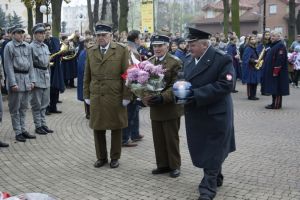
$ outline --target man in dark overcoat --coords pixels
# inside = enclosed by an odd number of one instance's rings
[[[276,31],[271,31],[271,43],[270,50],[267,51],[266,57],[264,61],[263,82],[263,93],[272,94],[272,103],[264,108],[271,109],[280,109],[282,106],[282,96],[289,95],[289,79],[288,75],[287,56],[287,51],[285,46],[281,38],[281,33]]]
[[[50,62],[54,63],[53,64],[50,68],[50,103],[48,109],[48,111],[46,111],[46,114],[54,113],[59,114],[63,112],[57,109],[57,104],[59,100],[59,94],[64,92],[65,88],[63,77],[63,72],[61,67],[60,54],[58,55],[53,57],[53,58]],[[51,36],[51,25],[47,23],[45,23],[45,40],[44,42],[48,47],[51,54],[52,55],[60,51],[60,42],[58,38],[56,37]]]
[[[126,107],[129,104],[131,96],[129,89],[125,86],[125,82],[122,78],[121,75],[125,73],[129,64],[128,49],[123,45],[112,41],[112,29],[110,26],[103,24],[99,24],[95,26],[97,40],[97,44],[87,50],[87,56],[84,74],[84,98],[86,103],[90,104],[90,128],[94,130],[94,137],[97,160],[93,166],[97,168],[101,167],[107,163],[108,159],[106,143],[106,130],[111,130],[111,147],[110,156],[111,160],[110,165],[111,168],[117,168],[119,165],[119,160],[121,155],[122,133],[122,129],[128,126],[127,110]]]
[[[189,28],[189,33],[187,37],[189,48],[192,58],[184,67],[184,77],[186,81],[190,82],[192,86],[190,90],[192,94],[185,106],[185,114],[186,130],[188,145],[193,164],[197,167],[203,168],[204,176],[199,186],[200,200],[211,200],[216,196],[217,186],[222,186],[223,180],[223,176],[221,172],[222,164],[230,152],[235,151],[234,125],[233,116],[233,107],[231,94],[234,84],[235,73],[230,55],[226,55],[221,51],[216,49],[211,46],[208,40],[210,34],[197,29]]]

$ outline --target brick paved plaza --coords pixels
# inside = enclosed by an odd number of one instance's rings
[[[175,179],[165,175],[152,175],[151,170],[156,167],[148,108],[142,109],[140,113],[140,128],[145,137],[136,148],[123,148],[119,168],[111,169],[108,164],[102,168],[94,168],[95,154],[92,130],[88,128],[88,123],[83,114],[83,104],[76,100],[76,89],[70,89],[60,96],[63,103],[58,105],[63,114],[53,114],[47,118],[49,127],[55,130],[55,133],[44,136],[37,135],[37,140],[29,140],[25,143],[16,143],[12,128],[6,100],[4,103],[5,107],[4,120],[1,129],[0,140],[9,142],[10,148],[0,148],[0,191],[6,191],[13,195],[25,192],[38,192],[47,193],[58,199],[69,200],[117,200],[121,199],[136,200],[168,199],[179,200],[196,200],[199,196],[197,188],[202,176],[202,170],[193,167],[187,148],[183,117],[180,135],[181,141],[182,175]],[[233,94],[234,102],[237,151],[231,154],[223,165],[224,184],[218,191],[217,200],[300,200],[300,89],[291,88],[291,95],[283,98],[283,110],[267,110],[263,107],[271,102],[271,97],[261,96],[259,101],[250,101],[246,99],[245,86],[238,84],[239,93]],[[34,133],[34,127],[32,120],[31,109],[27,113],[28,131]]]

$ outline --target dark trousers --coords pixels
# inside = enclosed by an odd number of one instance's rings
[[[90,105],[88,104],[84,101],[84,103],[86,118],[89,119],[90,117]]]
[[[49,108],[48,108],[50,112],[53,111],[57,111],[57,103],[59,99],[59,90],[55,88],[51,87],[50,88],[50,103]]]
[[[181,160],[179,148],[179,136],[178,132],[180,127],[180,118],[164,121],[157,121],[151,120],[153,136],[155,152],[157,166],[158,168],[162,168],[179,169],[181,165]]]
[[[221,166],[219,169],[207,169],[205,168],[203,169],[204,173],[203,179],[201,181],[198,188],[201,196],[208,197],[211,199],[212,199],[216,196],[217,188],[217,182],[219,181],[223,181],[223,176],[221,172],[222,170]]]
[[[97,159],[99,160],[108,158],[107,155],[106,136],[106,130],[94,130],[94,136],[96,155]],[[121,153],[121,139],[122,135],[121,129],[116,129],[118,130],[111,130],[111,141],[110,158],[113,159],[120,159]]]
[[[280,95],[272,95],[272,106],[276,109],[278,109],[282,107],[282,96]]]
[[[134,101],[127,105],[128,121],[128,127],[123,129],[122,132],[122,142],[123,144],[127,143],[131,138],[133,140],[139,138],[139,104],[138,106],[137,101]]]
[[[298,82],[300,75],[300,70],[294,70],[294,72],[293,83],[297,86],[298,86]]]
[[[250,98],[256,97],[257,88],[257,84],[247,84],[247,96]]]

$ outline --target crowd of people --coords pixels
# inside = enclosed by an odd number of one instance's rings
[[[36,135],[28,132],[25,125],[26,111],[30,102],[35,128],[35,134],[44,135],[55,132],[47,126],[46,115],[63,113],[56,108],[59,102],[59,94],[64,92],[65,88],[77,88],[77,99],[83,102],[86,117],[93,132],[97,159],[93,167],[99,168],[107,164],[110,156],[110,168],[118,168],[122,147],[134,147],[145,137],[140,133],[139,120],[139,111],[142,107],[149,106],[151,123],[157,168],[151,171],[153,175],[167,173],[173,178],[180,176],[181,159],[179,145],[180,116],[185,116],[187,140],[192,162],[196,167],[203,168],[204,176],[199,185],[200,200],[210,200],[214,198],[217,190],[223,183],[222,164],[230,152],[235,151],[232,93],[236,93],[236,81],[240,80],[245,86],[248,100],[260,100],[257,96],[257,86],[261,85],[261,95],[272,95],[272,103],[266,106],[267,109],[282,109],[282,96],[289,95],[289,83],[297,89],[300,72],[300,34],[289,49],[278,31],[266,31],[262,34],[254,33],[239,38],[234,32],[230,32],[226,38],[224,34],[211,34],[196,28],[189,27],[187,36],[183,38],[178,32],[173,35],[165,27],[153,34],[132,30],[128,33],[113,33],[112,27],[106,24],[96,24],[94,36],[89,30],[82,37],[77,30],[69,36],[62,34],[60,38],[51,36],[51,24],[35,24],[32,30],[33,40],[20,25],[8,29],[1,42],[1,59],[0,76],[2,92],[8,94],[8,104],[13,129],[19,142],[24,142],[28,139],[36,139]],[[165,70],[164,80],[165,86],[160,93],[142,98],[135,96],[125,84],[122,76],[131,66],[145,60],[155,65],[162,65]],[[178,103],[171,88],[178,79],[188,81],[192,86],[188,89],[190,95],[184,105]],[[111,148],[109,157],[106,142],[106,130],[111,130]],[[8,147],[8,144],[0,141],[0,147]],[[2,97],[0,103],[2,122]]]

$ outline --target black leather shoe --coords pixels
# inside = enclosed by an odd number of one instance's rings
[[[36,139],[36,137],[37,136],[33,135],[30,134],[26,131],[22,133],[23,137],[27,139]]]
[[[62,101],[58,100],[57,103],[62,103]]]
[[[9,144],[5,143],[1,141],[0,142],[0,147],[9,147]]]
[[[21,134],[17,135],[16,136],[16,140],[20,142],[26,142],[26,138]]]
[[[212,199],[206,196],[201,196],[197,199],[200,200],[212,200]]]
[[[51,114],[49,110],[46,110],[45,115],[51,115]]]
[[[112,168],[116,168],[119,167],[119,163],[118,159],[112,159],[110,163],[110,167]]]
[[[170,177],[175,178],[180,176],[180,170],[178,169],[174,169],[176,170],[171,170],[169,174],[170,174]]]
[[[99,159],[101,160],[97,160],[94,164],[94,167],[97,168],[99,168],[103,166],[107,163],[108,163],[108,160],[106,159]]]
[[[42,128],[45,132],[49,133],[53,133],[54,131],[50,129],[46,126],[42,126]]]
[[[35,133],[41,135],[45,135],[48,133],[41,127],[35,129]]]
[[[259,100],[259,98],[257,97],[248,97],[248,100]]]
[[[171,171],[168,167],[163,167],[165,168],[159,168],[152,170],[152,174],[160,174],[167,173]]]
[[[52,113],[57,114],[61,114],[62,112],[63,111],[55,110],[53,111],[49,111]]]

